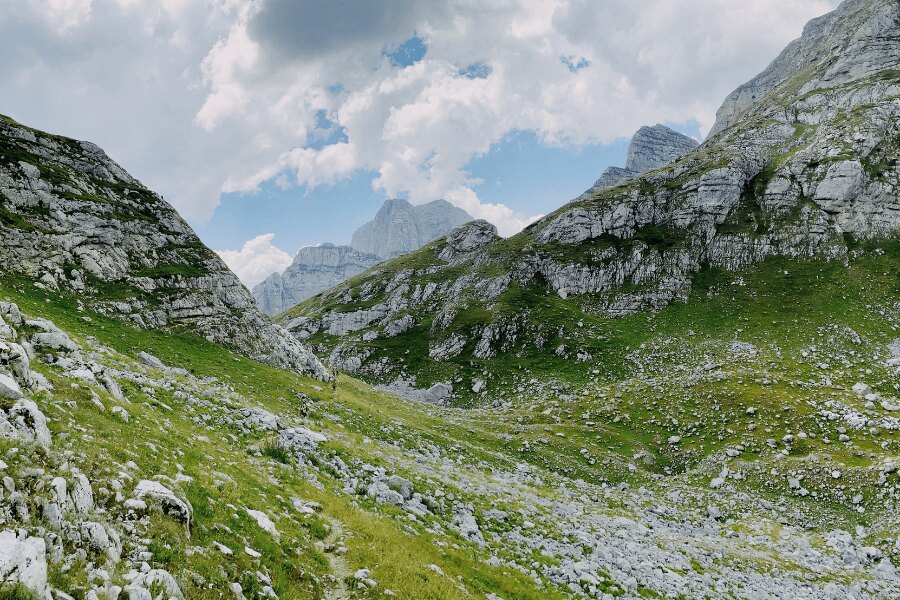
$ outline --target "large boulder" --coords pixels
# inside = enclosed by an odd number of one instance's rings
[[[189,502],[178,497],[175,492],[158,482],[151,480],[141,480],[135,488],[133,498],[147,501],[147,504],[162,513],[171,517],[189,529],[192,518],[192,508]]]
[[[23,395],[19,385],[14,378],[0,372],[0,398],[15,400],[21,399]]]
[[[30,537],[23,531],[4,530],[0,534],[0,585],[20,585],[31,591],[40,599],[51,600],[51,592],[48,579],[45,542],[42,538]]]
[[[52,443],[52,437],[48,427],[46,418],[34,402],[28,399],[21,398],[7,411],[0,410],[0,437],[18,439],[27,443],[35,443],[44,448],[49,448]]]

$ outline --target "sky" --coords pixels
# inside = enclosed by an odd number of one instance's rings
[[[385,198],[405,198],[416,205],[442,198],[495,225],[508,236],[586,190],[607,166],[624,164],[628,138],[641,126],[662,123],[701,139],[713,124],[718,106],[730,91],[762,70],[810,19],[836,7],[835,0],[195,0],[0,0],[0,112],[32,127],[95,142],[138,179],[163,195],[248,286],[287,266],[300,246],[324,242],[347,243],[354,229],[372,218]]]

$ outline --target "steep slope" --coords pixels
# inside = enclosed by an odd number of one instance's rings
[[[371,222],[360,227],[353,235],[350,246],[358,251],[379,256],[383,258],[390,258],[411,252],[444,235],[455,227],[472,220],[472,216],[442,199],[422,205],[414,206],[404,200],[392,199],[386,201]]]
[[[212,250],[207,249],[172,207],[128,174],[95,145],[48,134],[21,125],[5,117],[0,117],[0,270],[33,278],[50,290],[65,289],[79,291],[84,303],[144,327],[189,330],[216,342],[225,343],[244,354],[269,363],[325,377],[327,372],[312,354],[257,310],[249,293]]]
[[[302,248],[290,266],[283,273],[275,273],[253,288],[253,296],[261,310],[270,315],[276,315],[317,294],[344,281],[386,259],[408,253],[444,235],[457,226],[472,219],[466,212],[441,199],[422,205],[414,206],[403,200],[388,200],[382,206],[373,220],[356,229],[351,246],[335,246],[331,244]]]
[[[643,173],[665,166],[697,148],[700,144],[695,140],[660,124],[652,127],[644,126],[635,133],[630,142],[625,167],[608,167],[591,188],[577,199],[587,199],[602,190],[638,176]]]
[[[676,163],[567,205],[510,239],[494,242],[463,263],[441,260],[442,240],[404,258],[380,266],[287,313],[283,321],[298,336],[331,354],[330,361],[374,380],[418,379],[420,387],[438,381],[455,382],[457,393],[464,397],[487,389],[477,381],[508,367],[508,357],[534,356],[551,363],[554,353],[575,358],[583,354],[570,343],[571,325],[582,314],[613,318],[658,309],[689,299],[695,278],[716,269],[739,271],[772,257],[848,260],[863,241],[894,237],[900,223],[898,156],[900,149],[900,71],[896,70],[899,9],[897,2],[849,0],[833,13],[807,27],[803,38],[788,48],[794,70],[781,75],[784,59],[774,62],[777,81],[738,120]],[[403,320],[405,331],[382,341],[390,326]],[[565,301],[559,314],[544,308],[558,305],[551,295]],[[419,349],[408,359],[401,351]],[[335,329],[330,323],[350,324]]]

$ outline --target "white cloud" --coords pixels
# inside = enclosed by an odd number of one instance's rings
[[[328,36],[310,13],[295,24],[282,22],[292,16],[280,9],[278,26],[260,27],[261,17],[248,12],[207,58],[204,70],[210,93],[198,120],[212,126],[206,115],[214,111],[219,120],[236,115],[256,125],[295,131],[293,139],[273,144],[271,150],[229,176],[225,190],[253,191],[260,184],[289,170],[301,185],[314,186],[333,183],[362,168],[377,171],[374,189],[421,204],[441,197],[496,224],[503,234],[513,233],[532,220],[502,204],[482,204],[465,166],[515,130],[531,130],[547,144],[606,143],[629,135],[644,123],[698,121],[706,131],[712,125],[717,107],[728,92],[763,68],[811,17],[824,13],[835,3],[831,0],[758,0],[750,4],[719,0],[629,2],[616,0],[600,4],[591,0],[493,1],[458,0],[435,4],[435,12],[419,9],[415,23],[404,22],[405,30],[383,29],[383,40],[419,34],[429,46],[424,60],[402,69],[383,59],[374,66],[359,57],[378,59],[380,47],[366,36],[343,45],[320,40],[329,53],[294,47],[279,37],[294,26],[315,29],[317,37]],[[321,148],[303,147],[306,133],[319,109],[345,130],[348,140]],[[487,78],[460,77],[459,70],[479,60],[491,68]],[[341,92],[327,91],[339,78]],[[381,24],[377,6],[369,18]],[[258,14],[269,18],[265,1]],[[279,7],[284,0],[268,0]]]
[[[222,250],[216,252],[228,266],[249,289],[273,273],[283,271],[292,263],[292,256],[272,244],[274,234],[266,233],[247,241],[240,250]]]
[[[40,17],[57,30],[61,32],[77,27],[91,17],[92,0],[46,0],[42,2],[29,3],[29,5]]]
[[[546,144],[577,145],[625,138],[644,123],[698,121],[707,129],[723,96],[763,68],[809,19],[836,6],[837,0],[641,0],[449,0],[442,2],[375,0],[365,3],[277,0],[50,0],[41,4],[0,0],[0,36],[8,53],[0,64],[2,110],[30,125],[95,141],[148,185],[161,191],[187,218],[202,222],[211,216],[223,191],[251,191],[269,180],[283,186],[288,173],[302,186],[329,185],[362,169],[375,171],[374,189],[419,203],[443,197],[511,234],[533,217],[513,211],[514,197],[501,204],[482,204],[466,165],[517,130],[533,131]],[[429,47],[423,61],[400,69],[381,53],[417,33]],[[314,128],[323,114],[347,135],[345,140],[322,147]],[[487,77],[467,79],[459,70],[481,62]]]

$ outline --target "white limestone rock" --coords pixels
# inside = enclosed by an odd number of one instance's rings
[[[0,437],[17,439],[27,443],[33,443],[48,449],[52,444],[52,439],[45,416],[33,401],[22,397],[7,411],[0,411]]]
[[[3,530],[0,534],[0,582],[7,584],[20,584],[43,600],[52,600],[51,591],[48,582],[48,576],[45,541],[38,537],[30,537],[23,531]]]
[[[134,489],[133,498],[138,500],[143,499],[151,506],[181,523],[189,530],[192,518],[192,508],[189,502],[180,498],[170,489],[155,480],[141,480]]]
[[[15,379],[6,374],[0,373],[0,397],[13,400],[21,399],[23,396],[21,389]]]
[[[260,528],[274,536],[279,536],[279,533],[275,525],[268,515],[261,511],[248,509],[247,513],[253,518]]]

